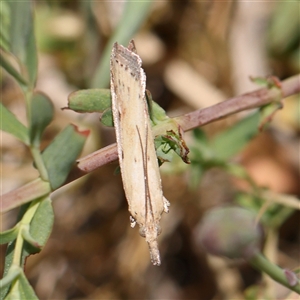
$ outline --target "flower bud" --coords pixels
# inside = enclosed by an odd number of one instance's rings
[[[254,212],[240,207],[228,206],[211,209],[204,217],[201,222],[196,231],[196,239],[206,251],[213,255],[224,256],[230,258],[241,258],[250,259],[255,254],[260,251],[260,244],[262,237],[262,228],[256,224],[255,220],[256,216]]]

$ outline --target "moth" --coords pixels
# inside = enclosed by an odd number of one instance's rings
[[[140,235],[146,239],[149,247],[151,260],[154,265],[160,265],[161,263],[157,239],[161,231],[159,223],[163,212],[168,212],[169,203],[163,196],[158,162],[156,154],[145,93],[146,85],[146,76],[144,71],[141,67],[142,63],[141,58],[137,55],[135,46],[133,41],[130,41],[128,48],[115,43],[112,50],[110,64],[112,107],[114,124],[116,135],[119,162],[125,195],[128,202],[132,228],[137,223],[140,229]]]

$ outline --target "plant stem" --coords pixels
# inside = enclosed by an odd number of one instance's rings
[[[24,241],[22,235],[22,231],[20,228],[17,236],[16,241],[16,242],[14,250],[13,259],[12,265],[19,266],[20,266],[21,262],[22,254],[22,250]]]
[[[290,96],[294,94],[300,93],[300,75],[298,74],[281,82],[281,89],[275,88],[272,89],[264,88],[248,93],[229,99],[225,101],[209,107],[191,112],[173,119],[175,121],[180,125],[183,131],[187,131],[197,127],[202,126],[229,116],[235,113],[261,107],[274,101],[278,101],[278,97],[283,98]],[[100,167],[117,159],[117,148],[115,143],[92,153],[87,156],[80,159],[77,166],[79,170],[84,172],[89,173]]]
[[[43,161],[39,147],[32,142],[30,136],[30,150],[33,157],[33,159],[39,172],[41,177],[44,181],[48,181],[48,174]],[[32,115],[32,110],[31,105],[32,107],[33,88],[29,86],[25,86],[23,90],[26,102],[27,122],[28,120],[29,128],[29,133],[31,130],[32,123],[32,118],[31,113]]]
[[[300,92],[300,74],[289,78],[281,82],[281,89],[275,88],[270,89],[264,88],[238,96],[209,107],[191,112],[179,117],[174,118],[184,131],[187,131],[192,129],[224,118],[238,112],[261,107],[274,101],[278,101],[278,97],[283,98]]]
[[[278,100],[278,93],[281,93],[282,98],[284,98],[295,94],[300,93],[300,75],[298,74],[281,82],[281,90],[264,88],[233,98],[207,108],[194,111],[190,113],[174,118],[175,121],[181,126],[184,131],[190,130],[197,127],[202,126],[241,111],[260,107],[274,101]],[[116,144],[111,144],[78,160],[76,175],[71,181],[79,178],[87,174],[108,163],[115,161],[118,157]],[[0,205],[0,210],[3,212],[7,211],[24,203],[31,201],[28,197],[25,200],[20,194],[24,187],[5,194],[2,197]],[[39,191],[44,187],[38,186]],[[15,197],[17,193],[20,197]]]
[[[29,207],[26,211],[21,221],[22,226],[23,225],[27,225],[31,223],[33,216],[34,218],[35,213],[39,206],[41,201],[41,199],[37,199],[37,200],[31,202]]]
[[[32,145],[30,148],[31,152],[32,155],[36,166],[40,174],[40,177],[45,181],[49,181],[49,179],[47,171],[43,160],[41,154],[40,149],[39,149],[35,146]]]
[[[295,286],[291,286],[285,274],[283,269],[272,263],[268,260],[260,253],[254,255],[249,261],[249,263],[255,268],[268,274],[271,278],[285,286],[289,289],[294,291],[299,294],[300,294],[300,284],[299,279]]]
[[[29,202],[33,200],[49,194],[51,193],[50,183],[46,181],[41,180],[41,178],[38,178],[33,181],[19,188],[5,194],[1,196],[1,200],[0,211],[1,213],[6,212],[21,205]]]
[[[32,202],[24,215],[21,220],[20,223],[19,231],[16,239],[16,243],[13,258],[13,265],[20,266],[22,257],[22,252],[24,240],[22,234],[22,226],[27,226],[31,221],[40,203],[40,199]]]

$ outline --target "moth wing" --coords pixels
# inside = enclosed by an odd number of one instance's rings
[[[149,245],[152,263],[160,265],[160,260],[157,242],[157,237],[160,232],[159,228],[159,221],[163,212],[167,210],[167,202],[163,196],[162,191],[159,169],[149,117],[147,103],[145,97],[145,91],[146,77],[141,65],[141,60],[138,55],[131,51],[135,49],[134,43],[128,49],[115,43],[113,49],[111,57],[111,85],[112,103],[114,122],[116,133],[118,153],[121,172],[125,193],[129,206],[129,211],[139,225]]]
[[[163,198],[158,164],[152,134],[148,113],[147,104],[145,100],[145,89],[146,77],[144,72],[141,67],[141,59],[136,55],[125,47],[115,44],[113,50],[111,62],[111,78],[113,114],[116,131],[119,158],[125,192],[133,218],[138,218],[138,213],[144,210],[145,194],[145,185],[140,183],[144,181],[144,163],[146,163],[148,172],[147,177],[150,195],[153,203],[153,212],[155,216],[162,213],[163,209]],[[142,152],[147,148],[147,154]],[[146,212],[141,212],[144,217]]]

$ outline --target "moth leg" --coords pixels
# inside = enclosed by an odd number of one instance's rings
[[[134,228],[137,222],[136,221],[134,217],[130,216],[130,224],[131,228]]]
[[[169,212],[169,209],[170,203],[164,196],[163,199],[164,205],[163,203],[164,207],[164,212],[167,213]]]

